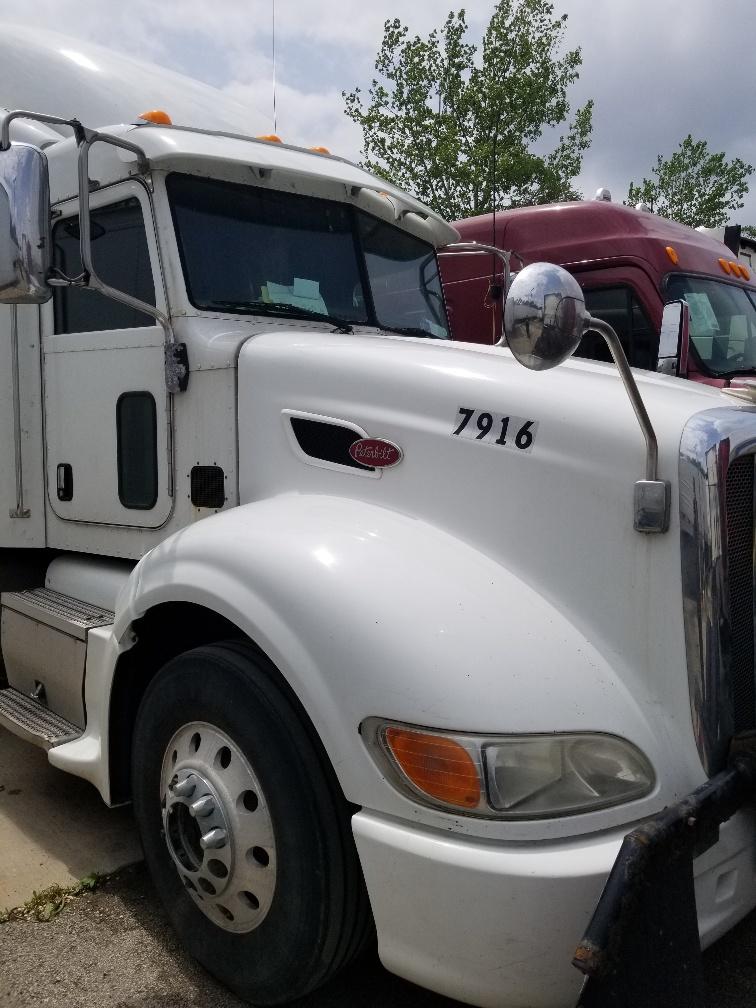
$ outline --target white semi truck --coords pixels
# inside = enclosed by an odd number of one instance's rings
[[[15,109],[0,117],[0,578],[5,686],[0,692],[0,723],[45,749],[52,765],[93,782],[109,805],[132,801],[150,871],[173,924],[190,951],[230,988],[257,1004],[285,1003],[319,986],[355,955],[374,930],[387,969],[451,997],[489,1008],[566,1008],[578,998],[582,979],[569,963],[628,831],[726,773],[730,739],[756,725],[753,664],[755,410],[749,401],[669,378],[583,361],[564,362],[588,324],[579,289],[555,267],[528,267],[512,283],[505,312],[510,349],[450,343],[435,254],[458,237],[451,227],[411,197],[338,157],[245,136],[137,119],[98,129],[63,116]],[[753,816],[741,808],[695,861],[697,918],[702,944],[710,944],[756,905]]]

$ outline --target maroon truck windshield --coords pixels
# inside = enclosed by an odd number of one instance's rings
[[[666,300],[685,300],[690,310],[690,341],[705,370],[716,376],[724,377],[756,370],[756,305],[746,290],[733,284],[701,277],[673,274],[668,279],[666,287]]]

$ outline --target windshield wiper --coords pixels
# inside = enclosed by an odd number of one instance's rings
[[[390,332],[395,332],[404,335],[414,336],[432,339],[449,339],[445,336],[438,336],[426,329],[420,327],[388,325],[380,323],[380,328]]]
[[[337,331],[344,333],[353,333],[352,323],[340,317],[285,303],[262,301],[213,300],[208,302],[208,306],[224,308],[234,311],[240,312],[296,318],[327,322],[333,325]]]

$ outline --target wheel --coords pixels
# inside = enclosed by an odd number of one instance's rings
[[[149,870],[172,923],[186,947],[205,968],[238,995],[259,1005],[280,1004],[301,997],[327,980],[362,948],[372,931],[367,895],[350,829],[349,810],[312,727],[269,663],[247,643],[230,641],[187,652],[168,663],[151,682],[140,705],[133,738],[132,785],[134,809]]]

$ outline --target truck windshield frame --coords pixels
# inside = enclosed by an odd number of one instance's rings
[[[666,277],[664,285],[665,301],[684,300],[690,309],[690,345],[704,373],[713,377],[724,378],[743,373],[752,374],[756,369],[756,300],[753,292],[739,285],[717,278],[694,274],[672,273]]]
[[[298,318],[305,320],[335,320],[347,329],[350,325],[376,326],[406,335],[451,339],[435,248],[409,232],[371,216],[347,203],[214,179],[170,173],[166,183],[189,303],[201,311]]]

